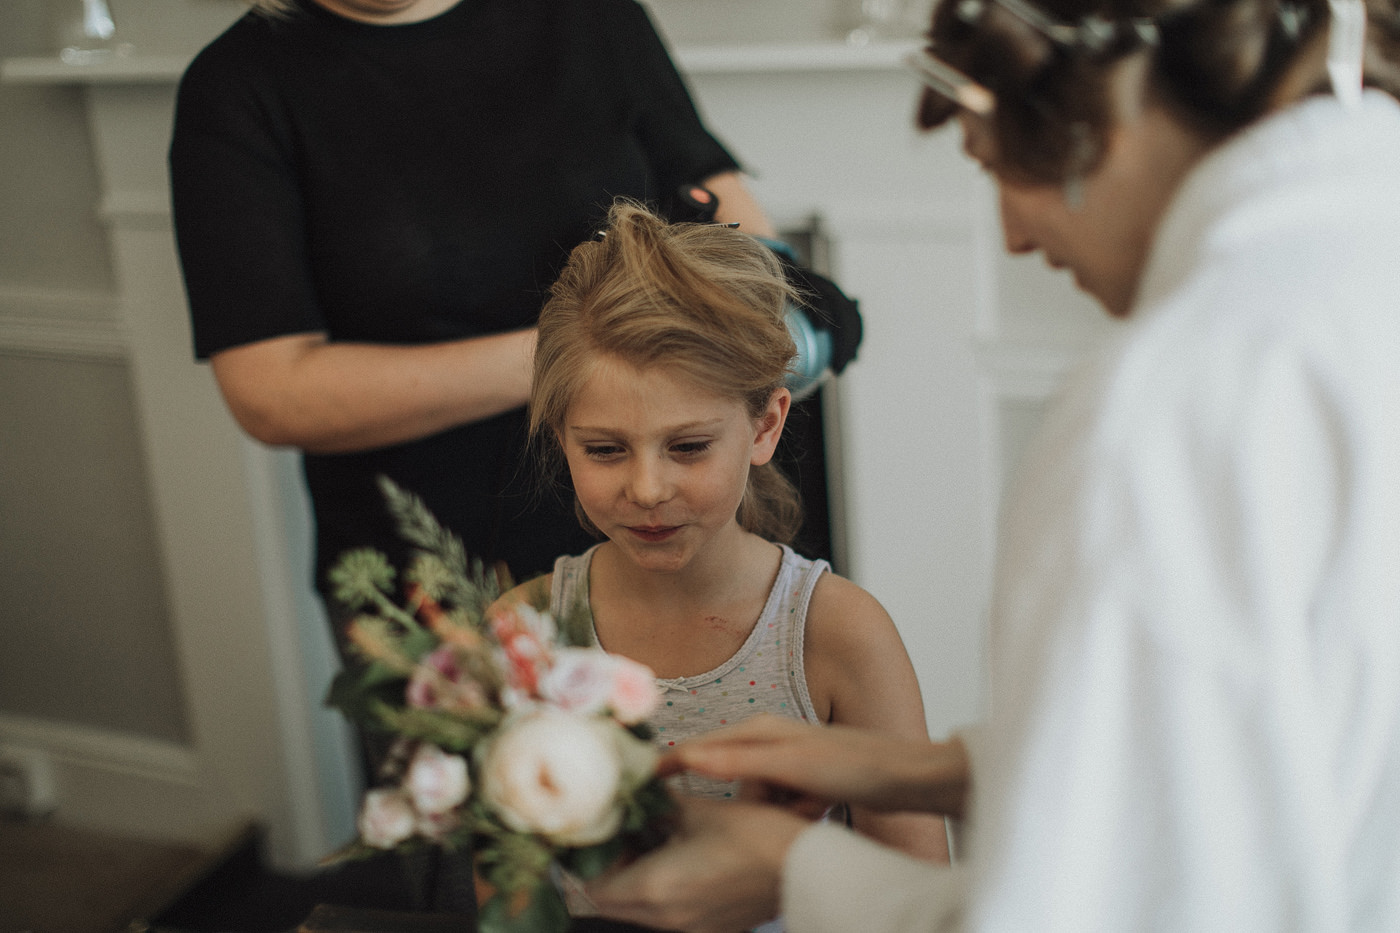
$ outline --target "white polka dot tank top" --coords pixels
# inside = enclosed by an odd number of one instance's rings
[[[735,654],[712,670],[690,677],[656,680],[664,690],[660,705],[649,721],[655,730],[654,742],[664,750],[688,738],[738,722],[763,711],[815,723],[819,722],[810,697],[803,664],[803,645],[806,617],[812,592],[821,574],[830,569],[827,561],[806,559],[783,545],[781,566],[761,613],[748,638]],[[588,576],[595,547],[581,555],[557,558],[552,581],[551,611],[561,619],[569,607],[588,604]],[[736,784],[684,774],[675,779],[677,792],[715,798],[729,798],[737,792]],[[589,627],[593,644],[598,644],[590,612]]]

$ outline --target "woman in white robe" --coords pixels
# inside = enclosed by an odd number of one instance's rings
[[[966,816],[967,849],[952,869],[919,863],[777,806],[688,807],[670,844],[593,885],[603,911],[670,930],[729,931],[781,909],[793,933],[940,930],[1400,930],[1400,166],[1399,15],[1394,1],[1221,0],[948,0],[935,12],[920,121],[930,127],[956,117],[969,155],[988,169],[998,188],[1007,250],[1041,253],[1126,324],[1068,379],[1004,506],[991,625],[989,719],[943,743],[903,743],[857,732],[756,723],[682,747],[671,764],[813,798]]]

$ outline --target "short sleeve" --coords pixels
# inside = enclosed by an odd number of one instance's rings
[[[669,192],[678,186],[740,168],[738,161],[704,124],[692,96],[646,10],[631,0],[623,0],[617,5],[616,60],[624,64],[624,84],[637,106],[637,131],[662,190]]]
[[[287,140],[278,137],[270,96],[211,58],[197,58],[183,78],[178,92],[170,164],[173,222],[194,331],[195,356],[202,359],[225,348],[280,336],[326,330],[309,272],[303,208]]]

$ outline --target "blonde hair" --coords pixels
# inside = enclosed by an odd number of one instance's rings
[[[785,308],[793,293],[772,251],[754,238],[722,226],[699,224],[668,224],[640,204],[624,199],[612,205],[605,234],[574,249],[541,313],[530,400],[530,432],[557,471],[562,456],[558,441],[568,410],[600,356],[610,356],[640,368],[663,365],[710,391],[741,403],[751,418],[760,417],[783,382],[797,350],[785,324]],[[792,484],[772,461],[749,470],[748,484],[737,517],[741,527],[771,540],[790,543],[801,522],[800,498]],[[592,533],[599,533],[579,507],[579,519]]]

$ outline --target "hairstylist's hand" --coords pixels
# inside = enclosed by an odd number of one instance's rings
[[[811,813],[813,800],[824,804],[843,802],[886,811],[913,811],[962,816],[970,779],[968,758],[962,742],[956,738],[940,743],[906,739],[848,727],[807,725],[788,718],[767,715],[754,717],[736,726],[703,735],[680,744],[662,763],[667,773],[691,770],[717,779],[746,781],[745,796],[779,802],[803,800],[800,812]]]
[[[717,801],[683,797],[678,828],[665,845],[587,884],[586,893],[603,916],[655,928],[693,933],[730,933],[751,928],[778,915],[783,864],[793,841],[811,822],[781,809],[738,801]]]

